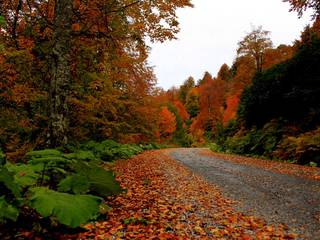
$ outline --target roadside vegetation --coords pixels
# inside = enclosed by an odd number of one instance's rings
[[[114,196],[124,191],[116,180],[112,168],[114,160],[127,159],[146,150],[158,149],[162,146],[154,144],[143,145],[125,144],[119,144],[109,139],[100,143],[92,141],[76,146],[69,146],[64,149],[47,149],[28,152],[22,162],[14,163],[7,161],[4,154],[0,151],[0,190],[0,205],[1,239],[10,239],[14,234],[16,238],[25,237],[32,233],[32,237],[43,236],[53,237],[54,231],[56,235],[69,232],[71,228],[76,228],[90,221],[97,220],[107,213],[109,208],[107,197]]]

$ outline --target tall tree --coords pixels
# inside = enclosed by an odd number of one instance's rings
[[[219,72],[218,70],[217,78],[221,78],[220,79],[227,82],[231,80],[232,78],[232,73],[229,66],[227,64],[223,64],[220,68]]]
[[[49,98],[49,144],[53,147],[62,145],[68,143],[68,138],[67,140],[69,126],[68,117],[68,107],[67,100],[69,93],[71,81],[71,45],[72,39],[71,34],[72,30],[71,28],[72,24],[73,4],[73,0],[56,0],[55,5],[55,14],[53,24],[53,36],[52,38],[53,46],[51,54],[52,62],[50,87]]]
[[[183,84],[180,86],[179,93],[179,100],[184,104],[186,103],[186,99],[189,91],[195,86],[195,82],[194,78],[190,76],[187,80],[185,80]]]
[[[147,64],[148,48],[146,44],[146,39],[163,42],[174,38],[179,29],[176,13],[177,8],[192,6],[189,0],[166,1],[132,0],[93,0],[89,1],[69,0],[49,0],[45,1],[29,0],[19,0],[15,1],[2,0],[0,12],[6,22],[5,29],[0,31],[0,38],[4,38],[7,46],[19,49],[23,48],[34,55],[35,59],[42,61],[43,72],[49,73],[41,79],[45,83],[42,89],[48,92],[48,120],[50,144],[56,146],[67,142],[70,130],[68,126],[70,108],[70,103],[78,109],[73,111],[72,128],[78,119],[77,113],[94,102],[98,102],[102,99],[107,99],[105,92],[117,93],[117,97],[109,97],[108,102],[111,107],[110,99],[115,99],[123,101],[131,99],[137,103],[144,104],[141,96],[137,93],[141,92],[145,96],[154,82],[152,70]],[[112,115],[108,120],[101,112],[93,113],[100,118],[101,122],[109,122],[115,120],[118,116],[111,108]],[[127,113],[125,110],[120,113]]]
[[[272,46],[272,42],[268,35],[271,33],[262,29],[262,26],[260,26],[256,28],[254,27],[252,31],[245,36],[243,40],[238,43],[238,47],[237,52],[238,56],[243,56],[247,55],[252,56],[255,60],[256,65],[256,69],[259,73],[260,72],[262,71],[262,67],[264,60],[264,56],[266,49],[273,47]]]
[[[192,88],[194,89],[190,90],[188,94],[186,99],[186,103],[185,105],[186,109],[190,116],[192,118],[196,117],[199,112],[200,108],[199,99],[199,92],[197,88]]]
[[[160,119],[159,123],[160,137],[165,139],[169,139],[175,131],[176,129],[176,119],[175,115],[171,112],[169,111],[168,107],[163,107],[160,112],[160,116],[159,117]]]

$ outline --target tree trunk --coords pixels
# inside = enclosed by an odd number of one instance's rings
[[[56,0],[54,26],[54,31],[52,41],[53,41],[51,73],[49,96],[49,135],[48,142],[51,147],[57,147],[66,144],[68,140],[68,130],[69,126],[68,115],[68,109],[67,98],[69,94],[71,79],[71,62],[70,58],[71,42],[72,7],[72,0]]]
[[[259,72],[259,74],[262,70],[262,64],[263,58],[262,53],[257,53],[255,56],[256,68],[257,72]]]

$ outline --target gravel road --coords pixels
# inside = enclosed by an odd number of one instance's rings
[[[307,179],[295,176],[276,173],[256,167],[232,162],[201,154],[202,149],[176,149],[171,151],[170,156],[175,160],[179,161],[209,182],[219,187],[224,195],[224,196],[237,202],[235,209],[239,211],[265,219],[268,223],[275,224],[285,224],[297,232],[304,235],[303,239],[320,239],[320,181]]]

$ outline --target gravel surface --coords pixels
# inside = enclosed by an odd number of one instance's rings
[[[171,151],[170,156],[174,159],[179,161],[196,173],[203,177],[209,182],[219,187],[226,197],[236,201],[235,209],[243,212],[247,214],[263,218],[269,223],[274,224],[285,224],[299,233],[304,235],[304,239],[320,239],[320,181],[307,179],[290,175],[276,173],[253,166],[245,165],[223,160],[212,156],[205,156],[200,152],[204,149],[176,149]]]

